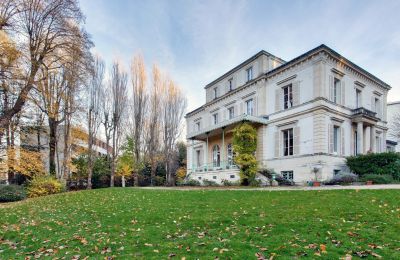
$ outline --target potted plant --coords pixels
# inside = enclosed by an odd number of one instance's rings
[[[312,172],[313,172],[315,177],[313,182],[312,182],[314,187],[322,186],[321,185],[321,183],[318,178],[318,174],[321,167],[319,166],[315,166],[313,167],[312,168]]]

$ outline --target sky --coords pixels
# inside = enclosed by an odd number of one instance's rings
[[[183,90],[188,99],[188,112],[205,103],[204,86],[259,51],[264,50],[288,61],[321,44],[325,44],[390,85],[391,89],[388,96],[388,101],[400,101],[400,1],[369,0],[339,1],[311,0],[297,1],[213,0],[207,1],[179,0],[80,0],[80,5],[86,17],[86,29],[91,35],[95,45],[93,51],[102,56],[108,66],[115,60],[121,60],[128,71],[132,56],[139,53],[143,56],[148,67],[148,76],[152,64],[156,63],[175,80]]]

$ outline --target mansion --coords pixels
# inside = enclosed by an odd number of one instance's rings
[[[325,45],[321,45],[289,61],[285,61],[265,51],[259,52],[212,82],[205,86],[206,100],[205,104],[186,115],[188,144],[187,153],[188,176],[192,179],[201,180],[211,180],[219,183],[224,180],[239,181],[239,171],[234,162],[234,152],[232,146],[232,130],[240,123],[247,122],[254,126],[258,133],[256,157],[260,168],[272,169],[285,178],[299,184],[315,179],[316,170],[320,181],[331,179],[335,174],[348,171],[344,161],[347,156],[371,152],[383,152],[386,148],[387,118],[387,94],[391,87],[380,79],[358,66]]]

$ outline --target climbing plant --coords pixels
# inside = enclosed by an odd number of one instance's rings
[[[233,148],[236,154],[235,161],[236,165],[238,165],[240,169],[240,176],[242,185],[248,185],[254,183],[257,171],[257,161],[255,157],[255,153],[257,146],[257,131],[254,127],[247,123],[242,123],[235,128],[233,132]]]

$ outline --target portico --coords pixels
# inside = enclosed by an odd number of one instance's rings
[[[376,152],[380,150],[376,146],[376,125],[379,119],[376,116],[376,112],[371,111],[362,107],[355,109],[353,111],[352,121],[355,125],[354,135],[355,147],[355,154],[361,154],[371,152]]]

